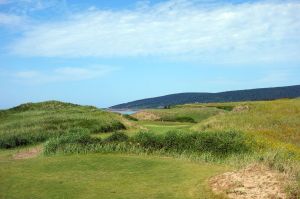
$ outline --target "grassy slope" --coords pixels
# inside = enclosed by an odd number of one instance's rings
[[[229,105],[239,105],[248,106],[249,110],[237,112],[230,112],[226,114],[220,115],[210,118],[203,122],[196,125],[191,129],[198,130],[221,130],[234,129],[242,131],[254,135],[265,138],[270,141],[274,141],[273,145],[277,142],[286,143],[293,145],[296,149],[300,147],[300,99],[292,99],[290,100],[262,101],[260,102],[232,103]]]
[[[35,143],[46,140],[47,138],[64,133],[75,128],[85,128],[92,133],[96,133],[115,130],[125,128],[120,122],[120,118],[115,114],[100,110],[94,107],[86,106],[82,106],[54,101],[50,101],[48,102],[24,104],[14,108],[0,112],[0,148],[6,148]]]
[[[24,198],[49,198],[53,199],[58,198],[117,198],[200,198],[214,198],[211,194],[207,186],[206,181],[209,177],[223,172],[225,168],[217,165],[205,164],[197,164],[185,161],[176,160],[171,158],[162,158],[151,156],[135,156],[103,154],[72,155],[64,156],[39,157],[35,159],[21,160],[10,160],[8,151],[0,151],[0,198],[20,199]]]

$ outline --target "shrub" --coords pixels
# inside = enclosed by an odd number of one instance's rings
[[[138,119],[128,114],[124,114],[123,117],[129,120],[136,121],[138,121]]]
[[[185,133],[178,131],[168,131],[163,137],[163,143],[164,149],[170,150],[174,150],[178,152],[183,152],[181,151],[189,150],[191,146],[191,141],[192,143],[191,137]]]
[[[251,145],[252,144],[248,143],[248,138],[242,133],[240,132],[231,131],[227,132],[204,132],[192,135],[195,139],[194,146],[197,151],[206,151],[214,153],[220,155],[225,155],[235,153],[243,153],[247,152],[251,150]]]
[[[165,117],[167,116],[163,117],[160,119],[159,120],[167,121],[172,122],[184,122],[193,123],[197,123],[193,118],[186,116],[170,117]]]
[[[141,131],[132,138],[132,141],[138,145],[142,147],[154,149],[161,149],[163,147],[162,138],[160,135],[157,135],[153,133],[149,132],[145,132]]]
[[[239,132],[213,132],[191,133],[186,133],[175,131],[171,131],[163,135],[157,135],[152,133],[146,132],[141,132],[133,137],[133,141],[143,147],[148,148],[159,150],[162,149],[169,151],[184,152],[182,151],[199,152],[208,152],[212,153],[216,155],[226,155],[234,153],[242,153],[249,152],[252,147],[247,137],[243,134]]]
[[[60,149],[58,148],[63,148],[65,145],[72,144],[86,145],[91,144],[98,143],[102,142],[100,138],[92,138],[89,133],[87,129],[78,128],[76,129],[70,130],[69,132],[65,134],[58,137],[50,138],[46,143],[44,147],[44,152],[45,154],[49,154],[54,153]]]
[[[54,136],[58,136],[64,133],[61,131],[56,131],[50,130],[47,132],[43,131],[38,133],[36,132],[31,132],[25,131],[25,132],[21,130],[22,131],[9,131],[5,133],[2,133],[0,137],[0,148],[11,148],[19,146],[27,145],[32,144],[39,142],[41,142],[47,140],[49,137]]]
[[[107,142],[124,142],[128,140],[130,138],[123,132],[114,132],[113,134],[108,137],[103,141]]]
[[[100,151],[105,148],[108,148],[113,151],[117,151],[121,150],[117,147],[123,142],[122,151],[129,151],[133,148],[146,151],[156,152],[163,151],[168,153],[185,154],[205,154],[203,153],[211,154],[218,157],[225,157],[231,154],[239,154],[251,152],[254,143],[251,139],[240,132],[231,131],[227,132],[207,132],[197,133],[174,131],[170,131],[163,135],[158,135],[151,132],[140,132],[130,138],[122,132],[115,132],[101,143],[100,140],[93,140],[85,130],[78,130],[75,132],[69,132],[68,134],[55,138],[50,139],[45,146],[45,153],[50,154],[60,150],[70,152],[74,151],[78,152],[81,150],[85,152],[88,151]]]

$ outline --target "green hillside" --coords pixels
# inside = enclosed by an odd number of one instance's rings
[[[283,99],[272,101],[189,104],[173,106],[162,109],[146,109],[129,116],[108,112],[89,106],[83,106],[53,101],[21,105],[11,109],[1,111],[0,136],[0,198],[148,198],[224,198],[231,193],[237,194],[238,198],[245,194],[249,194],[253,188],[262,191],[257,193],[257,197],[267,191],[271,199],[278,196],[273,189],[279,189],[280,194],[284,194],[284,198],[298,198],[300,194],[300,148],[299,144],[300,108],[300,99]],[[216,176],[228,171],[234,171],[223,175],[238,175],[236,181],[220,193],[212,191],[211,178],[225,180],[224,176]],[[239,188],[248,188],[241,181],[245,172],[239,169],[246,169],[249,180],[259,183],[240,193]],[[259,189],[261,185],[272,188],[268,190]],[[219,181],[214,181],[217,186]],[[261,179],[263,184],[259,184]]]
[[[94,107],[88,106],[83,106],[55,101],[47,101],[49,102],[23,104],[19,106],[6,110],[2,110],[0,113],[0,148],[8,148],[40,142],[47,140],[49,138],[64,134],[75,129],[86,129],[91,133],[98,133],[116,130],[126,128],[120,121],[120,117],[118,115],[100,110]]]

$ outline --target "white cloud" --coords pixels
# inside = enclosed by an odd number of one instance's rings
[[[91,67],[80,68],[78,67],[64,67],[54,68],[48,71],[42,70],[28,70],[20,71],[16,72],[12,75],[15,80],[24,81],[32,83],[42,83],[68,81],[75,81],[91,79],[98,78],[103,76],[109,73],[115,69],[113,67],[99,66],[93,66]]]
[[[12,26],[21,24],[24,20],[24,18],[17,15],[9,14],[5,13],[1,13],[0,11],[0,25]]]
[[[41,74],[37,71],[32,70],[28,71],[21,71],[14,74],[15,77],[23,79],[30,79],[35,78],[41,76]]]
[[[7,4],[10,3],[6,0],[0,0],[0,5],[3,4]]]
[[[204,61],[250,62],[255,61],[271,62],[291,60],[300,60],[300,1],[259,1],[254,3],[232,4],[219,4],[214,2],[206,4],[187,0],[172,0],[151,6],[145,3],[133,10],[97,10],[93,9],[85,12],[73,14],[66,21],[45,23],[36,26],[28,31],[11,46],[11,53],[28,56],[63,57],[120,57],[155,56],[178,59],[182,57],[194,58]]]

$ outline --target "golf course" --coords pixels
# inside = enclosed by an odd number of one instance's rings
[[[300,99],[284,99],[271,101],[222,103],[194,104],[179,105],[161,109],[144,109],[130,115],[121,115],[92,107],[54,101],[24,104],[0,112],[0,198],[20,199],[27,198],[164,198],[233,198],[261,196],[263,191],[270,197],[295,198],[299,197],[299,166],[300,148],[299,143]],[[255,194],[250,192],[245,184],[243,192],[235,190],[242,186],[237,186],[231,181],[223,182],[231,173],[237,175],[243,169],[252,175],[264,176],[267,172],[269,176],[263,183],[273,187],[273,191],[260,190]],[[231,187],[218,187],[223,183],[233,183]],[[280,186],[273,181],[281,182]]]

